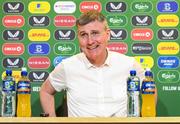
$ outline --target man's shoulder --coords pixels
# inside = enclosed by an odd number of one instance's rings
[[[110,57],[122,60],[134,60],[134,58],[130,56],[120,53],[113,51],[109,51]]]
[[[76,54],[67,58],[63,60],[63,63],[66,64],[67,63],[68,64],[72,63],[76,64],[74,63],[79,63],[81,58],[83,57],[83,54],[81,53],[77,53],[79,54]]]

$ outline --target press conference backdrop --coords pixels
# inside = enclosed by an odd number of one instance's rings
[[[153,72],[158,91],[157,116],[180,116],[180,80],[179,57],[180,59],[179,48],[180,39],[179,35],[180,27],[179,22],[180,12],[179,8],[180,0],[100,0],[70,0],[61,1],[53,0],[0,0],[0,13],[1,21],[0,25],[1,65],[0,71],[3,77],[6,68],[12,68],[14,72],[13,74],[18,81],[20,74],[20,67],[27,67],[29,74],[28,75],[32,85],[32,95],[31,99],[33,116],[38,116],[42,111],[39,99],[39,94],[40,86],[57,64],[61,62],[62,60],[80,52],[75,25],[75,20],[82,13],[88,10],[97,10],[102,12],[107,18],[111,31],[111,35],[108,47],[110,50],[119,52],[130,56],[134,56],[139,63],[141,63],[144,68],[150,67]],[[59,93],[56,97],[56,108],[58,112],[63,100],[63,93]]]

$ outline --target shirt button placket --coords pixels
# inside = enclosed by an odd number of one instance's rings
[[[104,113],[104,90],[103,79],[102,68],[98,68],[97,70],[98,78],[98,90],[99,88],[98,93],[99,101],[98,99],[99,103],[99,108],[103,115]]]

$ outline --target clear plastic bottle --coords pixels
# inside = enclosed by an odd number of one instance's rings
[[[3,80],[2,85],[2,96],[1,96],[2,98],[1,113],[2,116],[5,117],[13,117],[15,116],[16,108],[16,85],[14,77],[12,75],[12,70],[8,69],[6,71],[6,75]]]
[[[141,87],[142,93],[142,101],[141,116],[144,117],[155,117],[156,115],[156,106],[155,91],[155,83],[153,79],[152,73],[150,69],[147,69],[145,73],[145,78],[142,83],[142,89]]]
[[[19,81],[18,80],[17,89],[17,100],[18,98],[17,103],[17,117],[31,117],[31,85],[29,80],[27,76],[28,72],[27,74],[27,70],[26,68],[22,68],[21,75],[21,77]]]
[[[135,70],[131,70],[130,72],[130,76],[128,77],[127,84],[127,89],[128,101],[127,103],[128,117],[139,117],[140,115],[140,98],[139,100],[140,96],[139,98],[140,90],[140,81],[139,77],[136,76],[136,72]]]

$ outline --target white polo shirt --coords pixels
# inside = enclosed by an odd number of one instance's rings
[[[57,92],[63,90],[61,89],[66,89],[67,91],[68,117],[110,117],[114,116],[119,117],[127,117],[127,85],[126,81],[128,76],[131,69],[136,69],[139,76],[143,76],[143,70],[140,65],[136,63],[134,58],[123,55],[116,52],[108,51],[108,56],[104,64],[100,67],[96,67],[89,62],[84,53],[80,53],[64,60],[50,73],[49,78],[50,82]]]

